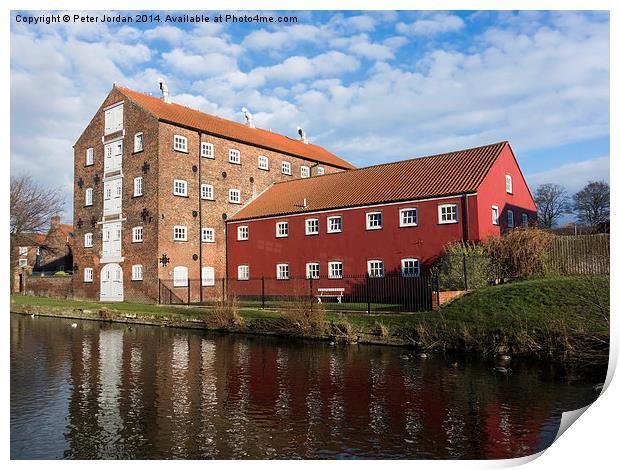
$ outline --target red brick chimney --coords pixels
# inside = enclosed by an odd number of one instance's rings
[[[51,221],[49,233],[51,233],[58,232],[60,228],[60,217],[59,215],[55,215],[51,217]]]

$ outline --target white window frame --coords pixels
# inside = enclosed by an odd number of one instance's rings
[[[104,110],[104,135],[108,135],[123,130],[123,108],[124,110],[123,102],[121,102],[111,106]]]
[[[401,260],[401,273],[402,277],[420,277],[420,262],[418,258],[405,258]],[[413,273],[406,273],[406,264],[410,262],[414,263],[413,264]]]
[[[505,177],[506,189],[506,193],[511,194],[513,194],[513,184],[512,175],[508,174],[506,174]]]
[[[290,279],[290,271],[289,264],[287,263],[281,263],[276,265],[276,278],[279,280],[286,280]]]
[[[179,135],[174,135],[173,140],[173,150],[179,152],[188,153],[188,141],[187,137]]]
[[[529,227],[529,214],[525,213],[522,213],[522,227],[526,228]]]
[[[292,165],[291,163],[287,161],[283,161],[282,163],[281,170],[282,174],[287,175],[292,175]]]
[[[92,206],[93,204],[93,188],[86,188],[85,195],[85,206]]]
[[[143,132],[139,132],[134,135],[134,153],[140,152],[144,150],[144,136]]]
[[[134,197],[143,196],[143,178],[144,177],[140,176],[134,178],[134,183],[133,187],[134,189],[133,193]]]
[[[84,234],[84,247],[87,248],[93,247],[93,233],[89,232]]]
[[[202,268],[201,279],[201,286],[205,287],[206,286],[215,286],[215,268],[212,266],[203,266]]]
[[[185,226],[174,226],[173,229],[173,241],[187,241],[188,238],[187,233],[187,227]]]
[[[132,265],[132,280],[136,281],[140,281],[143,280],[143,265],[139,264],[135,265]]]
[[[84,282],[93,282],[94,278],[94,269],[91,267],[86,267],[88,268],[84,268]]]
[[[344,275],[344,263],[341,261],[332,261],[328,262],[328,275],[329,279],[343,279]],[[334,272],[334,268],[339,265],[339,268],[340,274],[335,274]]]
[[[173,195],[177,196],[188,197],[188,185],[187,181],[183,180],[174,179],[173,184]],[[176,186],[178,185],[179,187]]]
[[[27,256],[29,251],[27,246],[19,246],[18,249],[18,255],[21,256]]]
[[[448,203],[450,204],[446,204],[438,205],[438,223],[441,224],[454,224],[458,223],[459,216],[458,211],[458,204],[454,203]],[[454,207],[454,219],[449,219],[443,220],[442,217],[442,210],[443,208],[447,208],[450,207]]]
[[[238,280],[241,281],[248,281],[250,278],[249,269],[249,265],[238,265]]]
[[[300,167],[300,177],[302,178],[306,178],[310,177],[310,167],[306,166],[307,165],[303,165],[301,166]]]
[[[319,235],[320,231],[320,226],[319,219],[317,218],[307,218],[309,219],[305,219],[305,235]],[[311,231],[312,230],[310,229],[315,226],[317,230]]]
[[[308,262],[310,263],[306,263],[306,278],[309,279],[319,279],[320,277],[320,263],[318,262]],[[312,271],[315,266],[316,268],[316,273],[311,273],[311,269]]]
[[[241,164],[241,160],[240,151],[236,149],[229,149],[229,163],[240,165]]]
[[[269,159],[267,156],[263,155],[259,155],[258,158],[258,168],[262,170],[267,171],[269,170]]]
[[[215,231],[213,228],[209,227],[203,227],[201,230],[201,241],[205,243],[215,243]]]
[[[493,205],[491,206],[492,212],[492,224],[495,225],[499,225],[500,223],[500,217],[499,206],[497,205]]]
[[[507,209],[506,213],[507,217],[507,227],[510,228],[514,228],[514,214],[513,210]]]
[[[95,148],[91,147],[86,150],[86,159],[85,166],[89,166],[94,165],[94,149]]]
[[[325,171],[324,167],[320,166],[319,165],[316,169],[316,174],[317,176],[326,174],[325,173]]]
[[[289,236],[289,222],[287,221],[278,221],[280,222],[276,222],[276,238],[285,238]]]
[[[142,243],[144,240],[144,231],[143,226],[137,226],[132,228],[132,243]]]
[[[201,199],[206,200],[214,200],[214,189],[213,185],[205,184],[201,184]],[[210,196],[209,198],[209,194],[210,192]]]
[[[205,158],[214,159],[214,146],[212,143],[208,142],[201,142],[201,157]]]
[[[173,270],[173,287],[188,287],[188,268],[184,266],[176,266]]]
[[[241,204],[241,191],[238,189],[232,188],[230,189],[229,190],[229,203],[236,204]]]
[[[366,212],[366,230],[378,230],[383,229],[383,215],[382,211],[374,211],[370,212]],[[372,218],[372,217],[377,215],[381,216],[380,217],[380,225],[376,225],[372,223],[371,224]]]
[[[341,215],[336,215],[338,216],[331,216],[327,218],[327,233],[341,233],[343,229],[343,219]],[[332,228],[332,221],[336,221],[334,220],[339,220],[340,222],[340,227],[341,228],[337,229]]]
[[[369,277],[374,278],[381,278],[385,277],[384,261],[377,259],[367,260],[367,272]]]
[[[245,225],[241,226],[237,226],[237,239],[238,241],[242,241],[249,240],[249,226]]]
[[[407,207],[399,209],[399,217],[400,227],[414,227],[418,225],[418,209],[414,207]],[[414,216],[415,221],[413,222],[405,222],[405,214],[410,211],[413,211],[415,215]]]

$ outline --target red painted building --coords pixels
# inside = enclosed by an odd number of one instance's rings
[[[308,276],[334,279],[355,275],[377,277],[393,273],[415,278],[422,268],[432,265],[442,253],[446,243],[458,241],[479,241],[515,227],[535,223],[536,206],[508,141],[486,146],[304,179],[275,183],[243,207],[227,222],[227,269],[229,278],[240,281],[262,277],[283,279]]]

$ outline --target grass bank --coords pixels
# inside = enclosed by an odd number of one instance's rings
[[[219,330],[243,333],[273,334],[413,347],[421,351],[443,350],[484,355],[501,353],[550,359],[559,362],[583,365],[604,365],[607,361],[609,338],[609,276],[575,276],[525,280],[476,290],[433,312],[406,314],[339,313],[314,307],[311,312],[303,301],[289,311],[265,310],[227,305],[217,309],[189,306],[163,306],[128,303],[109,304],[14,295],[11,300],[11,312],[79,318]]]

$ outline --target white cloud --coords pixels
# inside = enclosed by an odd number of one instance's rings
[[[332,51],[309,58],[302,56],[296,56],[290,57],[281,63],[273,66],[256,68],[250,73],[265,77],[268,80],[273,80],[285,82],[292,82],[317,77],[334,77],[349,72],[355,71],[360,65],[357,59],[337,51]]]
[[[177,48],[169,52],[163,53],[162,56],[167,65],[171,68],[178,74],[184,74],[209,76],[218,75],[228,71],[236,70],[236,62],[234,58],[220,53],[196,54],[188,53],[181,49]]]
[[[403,22],[401,22],[396,25],[396,29],[399,33],[407,35],[413,35],[430,36],[450,32],[457,31],[463,28],[465,25],[464,21],[459,16],[443,13],[437,13],[425,18],[420,19],[408,24]]]
[[[147,40],[162,40],[167,42],[172,45],[178,45],[182,40],[185,34],[182,30],[176,27],[171,26],[167,25],[162,25],[145,31],[144,36]]]
[[[278,50],[284,48],[290,49],[298,43],[311,42],[318,42],[322,39],[328,37],[331,33],[325,29],[312,25],[303,25],[299,24],[286,27],[273,31],[262,29],[254,31],[247,35],[243,41],[242,46],[252,50],[263,49],[273,49]]]
[[[528,184],[533,190],[541,184],[548,183],[555,183],[563,185],[569,192],[573,193],[578,191],[583,188],[588,181],[594,181],[601,180],[609,182],[610,176],[610,159],[608,155],[579,162],[566,164],[556,168],[541,172],[530,174],[527,178]]]

